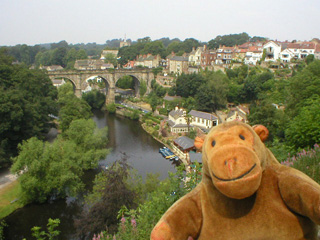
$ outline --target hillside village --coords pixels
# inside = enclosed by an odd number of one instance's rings
[[[320,42],[316,40],[309,42],[305,41],[301,42],[283,42],[270,40],[265,42],[258,41],[254,42],[247,42],[241,45],[236,45],[232,47],[220,46],[216,49],[210,49],[205,45],[197,48],[193,48],[190,53],[185,53],[180,57],[173,52],[164,59],[161,58],[160,55],[145,54],[136,56],[136,59],[127,63],[122,67],[129,69],[140,67],[152,68],[163,67],[163,74],[186,74],[196,72],[207,69],[213,71],[221,70],[234,67],[241,63],[249,65],[255,65],[260,64],[265,67],[272,66],[272,63],[283,64],[288,64],[297,60],[304,60],[308,55],[313,54],[316,59],[320,59]],[[84,70],[88,70],[114,68],[112,64],[106,62],[106,56],[111,55],[117,58],[120,50],[103,50],[100,59],[95,59],[77,60],[74,67],[75,69]],[[46,70],[57,70],[62,68],[60,67],[55,68],[49,65]]]
[[[209,49],[207,45],[197,47],[193,47],[191,53],[183,53],[180,57],[174,52],[162,59],[160,55],[144,54],[138,54],[134,60],[129,61],[121,67],[126,69],[143,68],[155,69],[160,68],[160,72],[156,77],[157,83],[164,87],[171,87],[175,85],[175,81],[178,76],[182,74],[189,74],[198,73],[204,70],[225,72],[226,69],[232,69],[240,66],[244,64],[251,66],[259,65],[272,71],[283,68],[293,68],[300,60],[305,60],[308,55],[314,55],[314,59],[320,59],[320,41],[314,39],[313,41],[291,42],[287,41],[281,42],[276,40],[262,41],[249,41],[242,44],[229,47],[222,45],[215,49]],[[164,124],[169,130],[171,137],[175,136],[176,139],[171,139],[174,144],[172,146],[181,159],[187,160],[186,164],[190,164],[188,152],[193,147],[188,138],[184,136],[193,131],[200,131],[205,134],[211,128],[223,122],[236,121],[248,122],[249,108],[247,105],[235,105],[231,103],[227,105],[227,111],[218,111],[211,113],[192,110],[188,112],[184,109],[177,106],[166,115],[167,119]],[[118,49],[106,49],[101,52],[100,59],[87,59],[75,60],[74,69],[81,70],[91,70],[120,68],[120,65],[112,60],[121,58],[118,51],[123,47],[130,46],[131,43],[125,40],[120,42],[120,48]],[[45,69],[51,71],[62,70],[62,66],[46,66]],[[188,151],[182,147],[183,144],[188,145]],[[171,97],[167,96],[163,100],[167,100]],[[164,126],[159,129],[159,136],[161,131]],[[276,104],[275,108],[280,108]]]

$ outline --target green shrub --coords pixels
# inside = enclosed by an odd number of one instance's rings
[[[130,116],[130,119],[133,120],[139,120],[140,114],[139,115],[139,110],[135,110],[137,109],[133,110]]]
[[[320,148],[318,144],[315,144],[313,149],[306,149],[308,150],[303,149],[302,151],[291,157],[290,154],[286,161],[282,162],[282,164],[293,167],[303,172],[320,184]]]
[[[159,113],[163,115],[167,115],[168,113],[166,108],[160,108],[159,111]]]
[[[116,111],[116,104],[115,103],[112,103],[108,104],[106,108],[109,113],[115,113]]]
[[[197,162],[191,166],[192,168],[189,173],[184,173],[184,165],[177,167],[177,173],[169,173],[169,178],[161,182],[155,189],[155,190],[147,195],[146,201],[139,205],[138,208],[129,210],[127,209],[121,210],[118,215],[121,219],[118,227],[118,231],[114,239],[131,240],[149,239],[152,229],[169,207],[173,205],[177,200],[193,189],[201,180],[202,176],[201,171],[202,171],[201,167]],[[108,237],[104,231],[104,234],[99,234],[100,240],[113,239],[113,236],[109,235]],[[190,180],[184,183],[184,179],[188,179]]]
[[[106,100],[106,96],[98,90],[92,90],[92,91],[84,93],[83,92],[82,98],[94,109],[101,109],[104,105]]]
[[[158,137],[158,135],[159,135],[157,130],[154,130],[152,133],[153,136]]]
[[[148,126],[152,126],[153,122],[152,120],[148,119],[145,120],[145,121],[147,125]]]

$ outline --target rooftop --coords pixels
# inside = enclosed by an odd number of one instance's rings
[[[176,119],[183,116],[186,112],[184,111],[186,110],[180,109],[176,109],[169,112],[170,117],[171,116],[175,119]]]
[[[174,143],[179,146],[182,150],[188,150],[194,148],[194,140],[189,138],[185,136],[181,136],[183,137],[180,137],[174,140]]]
[[[197,117],[210,120],[217,120],[217,117],[216,117],[212,114],[204,112],[193,110],[192,109],[189,113],[189,115],[196,117]]]

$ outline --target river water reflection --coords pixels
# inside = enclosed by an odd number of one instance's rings
[[[109,115],[104,112],[99,111],[95,111],[93,118],[99,128],[106,126],[109,128],[109,140],[108,147],[112,149],[105,160],[100,162],[101,165],[109,164],[120,158],[125,154],[133,167],[138,170],[139,174],[145,177],[148,172],[156,173],[160,173],[160,179],[164,179],[168,176],[168,172],[175,172],[175,165],[170,161],[164,159],[158,152],[159,148],[163,145],[156,141],[142,129],[139,123],[125,118],[120,118],[113,115]],[[5,219],[9,226],[5,231],[5,239],[11,240],[19,240],[24,238],[33,239],[30,230],[33,226],[40,226],[44,229],[47,223],[48,218],[59,218],[61,222],[59,229],[61,232],[59,239],[63,240],[76,239],[72,237],[75,230],[73,226],[73,222],[74,216],[80,212],[81,208],[79,204],[80,199],[68,198],[69,199],[54,201],[53,203],[39,204],[32,204],[19,209]],[[85,181],[89,189],[97,171],[92,170],[87,173],[85,177]]]

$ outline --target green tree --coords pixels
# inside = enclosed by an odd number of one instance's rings
[[[111,103],[107,105],[106,108],[108,112],[113,114],[114,113],[116,112],[116,104],[115,103]]]
[[[113,64],[114,67],[118,66],[117,65],[117,58],[113,55],[115,54],[109,53],[105,55],[105,63],[108,63]]]
[[[139,94],[140,92],[140,97],[143,97],[145,94],[147,90],[147,84],[143,81],[141,81],[140,83]]]
[[[5,226],[6,228],[7,226],[7,225],[5,221],[3,220],[1,220],[0,223],[0,240],[5,240],[4,236],[3,235]]]
[[[177,53],[181,50],[181,45],[182,47],[181,41],[174,41],[170,43],[167,48],[167,55],[171,54],[172,52]]]
[[[288,119],[283,110],[276,109],[276,107],[269,102],[267,101],[263,101],[258,104],[251,104],[250,107],[250,114],[248,117],[248,119],[251,125],[261,124],[267,127],[269,131],[269,135],[268,140],[270,142],[274,140],[274,138],[276,138],[282,141],[284,140],[284,132],[287,126],[288,120]]]
[[[84,119],[88,119],[92,116],[91,109],[91,108],[87,102],[83,99],[76,97],[73,92],[73,87],[70,83],[66,83],[59,88],[58,98],[58,102],[60,106],[59,117],[59,126],[63,133],[64,132],[69,128],[69,126],[73,120],[84,118]]]
[[[151,231],[155,225],[168,208],[174,204],[177,200],[193,189],[201,180],[201,168],[199,164],[195,163],[191,171],[185,174],[184,171],[184,166],[177,167],[177,173],[169,173],[169,178],[156,184],[154,190],[148,193],[145,201],[143,202],[135,209],[122,208],[119,212],[121,219],[118,228],[118,232],[116,235],[117,239],[132,239],[130,240],[146,239],[150,238]],[[188,182],[184,180],[188,178]]]
[[[220,35],[213,39],[208,42],[208,47],[211,49],[215,49],[219,47],[221,45],[229,46],[230,47],[236,45],[240,45],[246,42],[248,42],[250,37],[249,36],[247,33],[242,33],[238,34],[233,34],[220,36]]]
[[[190,111],[194,109],[197,109],[197,104],[196,100],[192,97],[188,97],[186,100],[185,98],[182,104],[182,107],[186,109],[188,111]]]
[[[313,54],[309,54],[306,58],[305,60],[308,65],[312,62],[314,61],[314,55]]]
[[[128,46],[120,48],[118,54],[121,58],[120,58],[119,62],[122,66],[128,63],[128,61],[133,60],[135,59],[138,54],[139,56],[139,51],[134,45],[132,46]]]
[[[53,240],[58,239],[58,237],[60,233],[61,232],[55,229],[60,225],[60,220],[58,219],[53,219],[49,218],[48,221],[47,228],[47,232],[43,231],[41,231],[41,227],[36,226],[31,229],[33,233],[32,232],[32,236],[36,238],[38,240]]]
[[[43,71],[37,70],[31,70],[21,65],[12,65],[12,58],[5,54],[2,49],[0,53],[0,116],[1,120],[0,125],[0,169],[5,164],[10,163],[10,157],[17,155],[17,147],[19,143],[33,136],[37,136],[41,138],[51,127],[49,114],[53,114],[57,115],[57,105],[55,100],[57,96],[57,92],[51,81]]]
[[[130,188],[127,182],[129,175],[130,165],[127,163],[126,158],[124,158],[115,162],[105,171],[99,173],[95,179],[92,193],[88,194],[86,197],[86,206],[78,219],[76,219],[75,224],[77,231],[77,235],[81,238],[88,236],[92,237],[94,233],[100,232],[107,228],[111,233],[116,232],[118,220],[117,219],[117,214],[123,205],[127,208],[135,208],[134,202],[135,194]]]
[[[154,75],[155,79],[157,75],[163,71],[163,68],[161,67],[156,67],[158,68],[153,68],[152,71]]]
[[[65,59],[67,55],[67,49],[63,47],[59,47],[54,50],[53,51],[51,62],[51,64],[55,65],[59,65],[63,67],[66,67],[66,61]]]
[[[76,58],[77,60],[82,59],[87,59],[88,57],[86,51],[83,49],[79,49],[76,54]]]
[[[227,79],[226,75],[221,72],[211,72],[207,71],[203,73],[204,81],[206,82],[202,84],[199,88],[195,96],[195,98],[197,102],[198,110],[207,111],[212,112],[225,107],[227,98],[226,99],[227,93]]]
[[[193,38],[189,38],[185,39],[182,43],[182,48],[179,50],[183,50],[185,52],[190,53],[194,47],[195,49],[200,46],[200,45],[199,41]]]
[[[106,97],[105,95],[98,90],[94,89],[94,90],[84,93],[83,92],[82,98],[89,104],[92,109],[100,109],[105,105]]]
[[[117,81],[116,86],[123,89],[134,89],[134,84],[135,86],[134,80],[131,76],[127,75],[128,76],[125,76],[121,78]]]
[[[149,103],[151,107],[153,112],[155,111],[158,105],[158,99],[155,94],[150,94],[149,97]]]
[[[52,59],[53,51],[46,51],[42,53],[40,54],[42,55],[38,56],[39,60],[39,67],[40,65],[47,66],[54,64],[52,63]]]
[[[319,95],[314,95],[313,97],[304,101],[304,107],[301,107],[298,114],[290,121],[287,128],[285,132],[286,136],[286,141],[292,146],[296,149],[308,147],[312,147],[315,144],[320,142],[320,128],[319,124],[315,124],[320,121],[320,99]]]
[[[288,100],[287,108],[287,112],[292,118],[300,113],[300,108],[304,106],[304,101],[314,95],[320,95],[320,60],[315,60],[301,71],[297,73],[293,78],[292,76],[290,83],[288,87],[288,95],[287,102]]]
[[[149,54],[149,53],[155,56],[155,55],[159,55],[163,58],[167,57],[166,56],[166,51],[162,42],[158,40],[159,41],[156,41],[148,42],[144,47],[141,52],[141,54]]]
[[[194,97],[199,90],[199,88],[205,81],[203,75],[194,73],[188,75],[183,73],[177,78],[176,83],[176,91],[177,95],[178,95],[185,98],[190,97],[188,96]]]
[[[273,75],[271,72],[267,71],[260,74],[250,73],[249,77],[245,79],[243,89],[242,88],[243,99],[248,102],[251,102],[256,100],[259,99],[259,94],[268,90],[271,86],[265,83],[269,80],[273,79]]]
[[[26,203],[33,202],[44,202],[51,197],[57,197],[76,196],[77,193],[82,190],[84,185],[81,180],[84,170],[86,170],[97,167],[98,161],[106,156],[107,152],[106,148],[107,140],[107,128],[97,130],[93,119],[88,120],[80,119],[72,122],[69,129],[64,134],[59,136],[53,143],[43,142],[34,137],[26,141],[19,145],[20,154],[13,159],[12,172],[20,175],[19,180],[21,186],[22,198]]]

